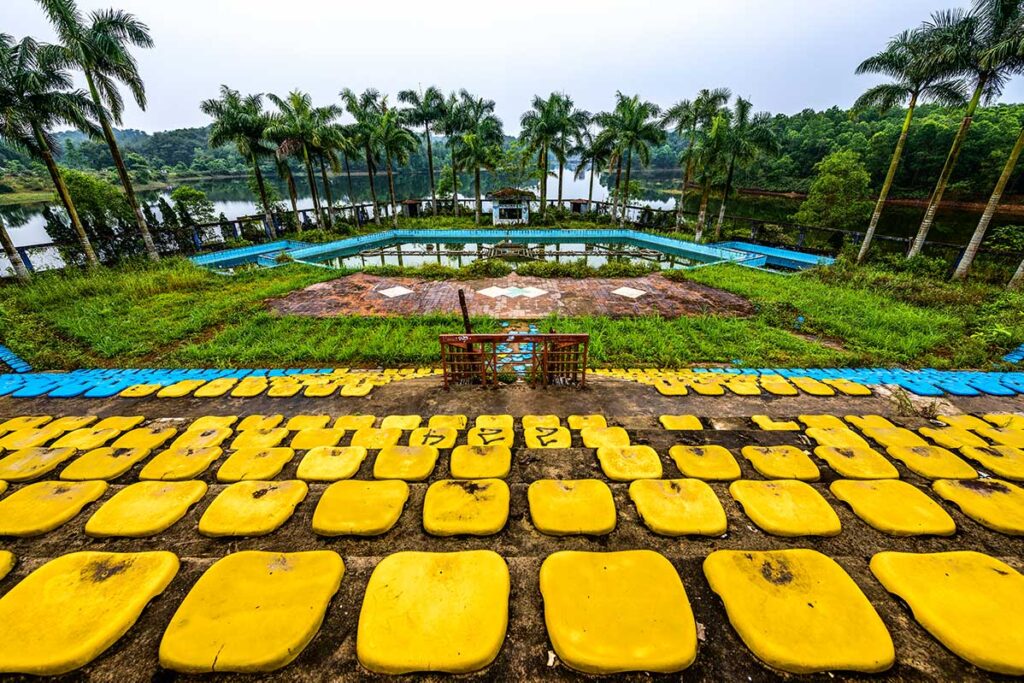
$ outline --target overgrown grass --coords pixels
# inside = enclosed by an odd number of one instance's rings
[[[183,259],[167,259],[156,265],[136,263],[91,272],[76,270],[40,274],[30,285],[0,287],[0,340],[38,368],[121,366],[413,365],[438,361],[437,334],[462,331],[460,318],[442,315],[403,318],[279,316],[269,313],[264,300],[340,275],[335,271],[293,263],[273,269],[246,269],[231,278],[215,274]],[[871,268],[852,269],[844,264],[798,275],[781,275],[729,265],[666,273],[667,277],[688,279],[749,297],[758,310],[751,318],[706,315],[668,320],[652,317],[614,320],[598,316],[569,319],[552,317],[539,322],[541,329],[590,333],[593,364],[674,366],[738,361],[747,366],[900,365],[950,367],[988,367],[1008,349],[1024,340],[1024,295],[1006,293],[984,284],[953,285],[911,273],[893,273]],[[432,266],[419,269],[380,269],[381,274],[443,278],[500,275],[475,265],[462,271]],[[589,269],[586,273],[571,264],[537,264],[536,276],[630,276],[641,272]],[[500,330],[495,319],[475,319],[474,330],[484,332]]]

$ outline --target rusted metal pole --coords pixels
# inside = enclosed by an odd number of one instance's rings
[[[472,331],[470,319],[464,291],[463,289],[458,289],[458,297],[463,319],[464,326],[466,334],[472,334]]]

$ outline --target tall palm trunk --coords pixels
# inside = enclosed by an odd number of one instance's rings
[[[631,173],[631,164],[632,150],[631,147],[627,149],[625,181],[623,191],[623,199],[621,211],[620,227],[625,227],[628,206],[630,177]]]
[[[452,192],[453,212],[456,217],[458,217],[460,213],[460,209],[458,199],[457,172],[457,168],[455,148],[455,144],[454,139],[449,139],[449,151],[451,159],[452,179]]]
[[[297,231],[300,235],[303,229],[302,225],[302,221],[297,208],[297,190],[293,175],[288,167],[285,165],[286,173],[286,180],[289,193],[290,201],[293,211],[293,215],[296,221]]]
[[[392,160],[391,155],[386,153],[386,169],[389,187],[390,204],[391,210],[393,227],[398,228],[398,216],[395,199],[395,190],[393,174]]]
[[[863,262],[869,250],[875,234],[879,220],[883,210],[902,156],[918,97],[918,93],[914,92],[911,98],[898,141],[895,149],[871,219],[858,254],[857,263]]]
[[[593,160],[590,165],[590,174],[588,194],[588,202],[587,211],[590,211],[593,199],[594,175],[594,165]]]
[[[564,147],[559,152],[558,178],[557,197],[557,205],[560,210],[563,206],[563,194],[564,158]]]
[[[620,194],[620,189],[622,169],[622,156],[618,155],[613,199],[611,215],[613,222],[618,212],[618,209],[621,198]]]
[[[541,172],[540,188],[541,192],[540,212],[543,219],[546,210],[548,163],[548,147],[545,142],[541,148],[538,162]]]
[[[705,228],[707,223],[707,211],[710,197],[711,183],[710,174],[705,173],[703,179],[701,197],[697,220],[698,228],[702,233]]]
[[[372,160],[372,152],[368,144],[365,149],[366,162],[369,179],[369,183],[371,194],[371,199],[373,206],[373,218],[376,225],[380,226],[379,205],[375,185],[375,175]]]
[[[481,176],[479,167],[476,167],[474,176],[475,190],[475,224],[479,225],[481,221],[482,208],[481,189]]]
[[[145,249],[149,258],[154,261],[158,261],[160,257],[140,206],[136,197],[132,183],[107,117],[107,113],[95,84],[90,70],[85,69],[84,73],[91,97],[97,109],[98,117],[104,136],[126,195],[127,201],[135,216],[137,224],[143,240]]]
[[[1014,291],[1024,288],[1024,261],[1023,259],[1014,275],[1008,284],[1007,289]]]
[[[322,228],[324,225],[319,199],[319,194],[315,180],[312,163],[306,146],[303,142],[302,152],[307,174],[307,178],[310,189],[313,206],[314,214],[316,216],[318,227]]]
[[[330,224],[333,226],[335,222],[333,200],[332,192],[327,173],[327,169],[324,156],[321,152],[319,155],[319,162],[323,186],[327,204],[327,211]]]
[[[267,229],[273,231],[273,222],[270,204],[267,194],[265,183],[256,155],[252,153],[251,158],[254,174],[264,214]]]
[[[715,241],[720,241],[724,222],[727,201],[732,188],[736,158],[734,153],[730,159],[718,217],[715,230]]]
[[[354,194],[352,179],[348,155],[344,154],[343,156],[344,164],[347,179],[348,197],[348,201],[351,208],[356,202]]]
[[[13,267],[15,275],[19,281],[28,283],[31,278],[29,271],[25,263],[20,254],[15,247],[11,238],[1,219],[0,222],[0,241],[4,251]]]
[[[428,162],[428,167],[429,183],[432,202],[432,212],[435,217],[438,215],[438,207],[435,187],[434,170],[430,126],[428,121],[425,125],[425,132],[427,152]]]
[[[686,194],[690,180],[692,167],[691,162],[692,150],[695,143],[696,131],[696,126],[691,126],[686,152],[686,161],[684,165],[684,173],[677,207],[676,226],[678,228],[682,226],[684,217]]]
[[[965,279],[971,267],[995,212],[1001,200],[1002,195],[1016,166],[1024,146],[1024,128],[1022,128],[1007,160],[1001,175],[995,187],[984,212],[974,233],[953,275],[953,280],[961,280]]]
[[[37,125],[33,127],[39,149],[58,195],[67,213],[78,238],[86,258],[87,264],[91,266],[98,266],[99,262],[88,236],[78,214],[66,185],[58,167],[53,158],[52,153],[42,131]]]
[[[979,105],[988,77],[983,75],[979,80],[973,96],[968,106],[930,200],[920,227],[908,254],[908,259],[920,254],[929,231],[933,224],[944,193],[951,177],[964,142],[972,123],[974,113]]]

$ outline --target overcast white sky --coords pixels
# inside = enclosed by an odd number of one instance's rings
[[[610,107],[615,90],[639,94],[664,106],[691,95],[701,87],[727,86],[752,100],[757,108],[786,113],[848,105],[875,80],[852,74],[858,61],[882,48],[890,36],[925,19],[933,10],[969,5],[968,0],[521,0],[511,5],[485,1],[247,0],[78,0],[83,11],[115,5],[134,13],[149,25],[157,47],[138,54],[150,101],[145,113],[129,105],[123,125],[150,131],[207,124],[198,101],[215,95],[221,82],[244,92],[285,92],[296,87],[310,92],[318,103],[336,102],[339,89],[374,87],[393,95],[400,89],[434,84],[447,91],[462,87],[494,100],[509,133],[517,133],[519,116],[534,95],[565,90],[580,107],[593,111]],[[0,31],[52,41],[53,34],[35,0],[0,0]],[[1004,94],[1003,101],[1021,101],[1024,79],[1017,79]]]

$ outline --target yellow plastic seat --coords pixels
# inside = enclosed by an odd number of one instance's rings
[[[247,480],[270,480],[277,476],[294,456],[294,449],[277,447],[275,448],[250,448],[237,450],[228,457],[221,465],[217,473],[217,481],[222,482],[235,482]]]
[[[859,397],[872,395],[871,389],[862,384],[845,379],[839,378],[821,380],[826,384],[836,389],[841,393],[847,396]]]
[[[15,555],[9,551],[0,550],[0,580],[2,580],[14,567],[16,560]]]
[[[843,417],[848,423],[860,430],[869,429],[894,429],[898,427],[888,419],[878,415],[847,415]]]
[[[745,380],[733,378],[725,381],[723,386],[736,395],[743,396],[758,396],[762,393],[755,379]]]
[[[832,415],[823,414],[819,415],[799,415],[798,420],[807,427],[812,427],[824,429],[844,429],[848,426],[839,417]]]
[[[505,526],[509,513],[510,490],[507,484],[499,479],[479,479],[475,480],[441,480],[430,485],[425,496],[423,506],[423,527],[428,534],[439,536],[467,535],[484,536],[496,534]]]
[[[969,446],[980,447],[988,446],[988,443],[973,433],[957,427],[934,428],[930,427],[922,427],[918,431],[939,446],[952,449],[957,449]]]
[[[175,436],[177,429],[173,427],[162,428],[156,427],[134,429],[124,434],[112,443],[111,447],[117,449],[134,449],[143,448],[153,450],[158,448]]]
[[[701,535],[708,536],[720,536],[727,531],[727,520],[725,511],[711,487],[703,481],[692,479],[682,479],[658,480],[638,480],[630,483],[629,494],[645,525],[655,533],[665,536]]]
[[[794,421],[776,421],[766,415],[754,415],[750,418],[758,428],[765,431],[800,431],[800,425]]]
[[[545,558],[540,571],[540,588],[544,603],[545,624],[554,649],[560,660],[571,668],[588,673],[605,674],[634,671],[672,673],[688,668],[696,658],[697,642],[696,624],[682,581],[671,563],[664,556],[649,550],[632,550],[617,552],[557,552]]]
[[[379,451],[374,463],[373,475],[377,479],[399,479],[407,481],[422,481],[427,479],[433,471],[438,457],[438,449],[430,446],[386,446]]]
[[[911,609],[913,618],[946,647],[965,660],[986,671],[1017,676],[1024,675],[1024,576],[1007,564],[995,558],[974,551],[956,551],[922,554],[896,552],[882,552],[872,556],[870,570],[888,591],[899,596]]]
[[[505,478],[509,473],[511,465],[511,451],[509,447],[504,445],[463,445],[455,448],[452,452],[450,460],[450,466],[451,476],[456,479],[466,479]]]
[[[158,481],[143,481],[128,486],[117,492],[90,517],[85,526],[85,534],[94,537],[148,537],[165,531],[185,516],[191,506],[198,502],[206,494],[208,487],[203,481],[162,482]]]
[[[210,398],[222,396],[232,389],[237,384],[239,380],[235,378],[219,378],[210,381],[196,389],[192,395],[196,398]]]
[[[699,446],[692,446],[676,445],[671,448],[669,453],[680,472],[686,477],[714,481],[727,481],[738,479],[741,474],[740,468],[734,457],[726,448],[717,445]]]
[[[662,463],[656,451],[649,446],[638,445],[636,446],[606,446],[597,448],[597,457],[605,476],[614,481],[631,481],[639,479],[656,479],[662,476]]]
[[[342,385],[339,393],[341,396],[356,397],[368,396],[374,387],[374,383],[366,382],[367,383],[344,384]]]
[[[402,430],[394,429],[380,429],[369,427],[357,429],[353,435],[350,444],[352,446],[364,447],[369,450],[379,450],[391,446],[396,446],[403,433]]]
[[[432,429],[452,429],[457,431],[465,429],[467,424],[468,420],[466,415],[458,414],[460,415],[433,415],[428,422],[428,427]]]
[[[885,450],[889,456],[903,462],[912,472],[929,479],[968,479],[977,478],[978,474],[969,464],[948,450],[935,446],[927,446],[913,447],[890,447]]]
[[[41,427],[55,419],[51,416],[47,415],[38,415],[36,416],[23,416],[10,418],[0,423],[0,433],[28,429],[33,429]]]
[[[374,673],[399,674],[421,671],[467,673],[483,669],[496,658],[504,641],[507,628],[510,579],[507,565],[500,556],[488,549],[447,553],[401,552],[387,556],[379,562],[369,580],[360,612],[356,640],[356,654],[361,665]]]
[[[836,513],[824,498],[811,486],[801,481],[790,480],[757,481],[742,480],[731,482],[729,490],[731,495],[742,507],[747,516],[760,528],[767,533],[784,537],[807,536],[834,536],[841,532],[841,523]]]
[[[830,486],[830,490],[836,498],[849,504],[856,515],[875,529],[894,536],[936,535],[949,536],[956,532],[955,522],[941,506],[916,487],[901,480],[890,479],[886,480],[836,480]]]
[[[160,664],[163,668],[186,673],[229,672],[258,673],[275,671],[287,665],[300,655],[319,630],[331,599],[339,589],[345,570],[341,556],[329,550],[285,553],[250,551],[234,553],[220,559],[204,572],[180,604],[163,635],[159,649]]]
[[[773,668],[790,673],[802,674],[837,670],[876,673],[889,669],[894,663],[895,653],[891,636],[872,605],[847,573],[831,558],[808,548],[770,551],[745,551],[723,550],[712,552],[703,563],[704,573],[712,589],[723,601],[730,622],[752,653]]]
[[[147,604],[164,590],[176,574],[179,566],[177,557],[169,551],[132,553],[76,552],[61,556],[42,565],[0,598],[0,620],[4,633],[0,641],[0,672],[40,675],[56,675],[71,672],[88,664],[119,640],[135,623]]]
[[[169,448],[173,450],[194,450],[203,448],[220,446],[234,434],[229,427],[213,427],[199,428],[191,427],[170,443]]]
[[[78,457],[63,469],[60,475],[60,479],[73,481],[102,480],[108,481],[118,478],[127,472],[136,464],[150,455],[149,449],[127,449],[119,450],[105,447],[90,451]]]
[[[688,384],[673,380],[666,379],[657,382],[655,386],[658,392],[663,395],[670,396],[684,396],[689,394]]]
[[[41,535],[57,528],[77,516],[85,506],[103,496],[108,487],[106,483],[97,481],[79,482],[43,481],[27,485],[0,499],[0,536],[28,537]]]
[[[828,385],[820,381],[810,377],[790,377],[788,380],[800,390],[810,395],[822,397],[835,396],[836,390]]]
[[[961,453],[966,457],[976,462],[1000,478],[1020,481],[1024,480],[1024,450],[1007,446],[968,447],[961,448]]]
[[[621,427],[589,427],[584,429],[580,432],[583,443],[586,448],[617,447],[624,447],[630,445],[629,434]]]
[[[811,427],[806,430],[807,437],[813,440],[820,446],[828,446],[836,448],[851,448],[870,449],[871,447],[868,442],[855,432],[850,429],[827,429]]]
[[[27,428],[10,432],[0,438],[0,452],[7,451],[16,451],[42,447],[64,435],[63,429],[55,429],[48,426],[37,428]]]
[[[337,392],[341,385],[337,382],[328,381],[321,384],[316,384],[308,386],[303,390],[303,395],[309,397],[327,397],[332,395]]]
[[[330,415],[298,415],[289,419],[284,427],[290,431],[299,431],[309,429],[322,429],[327,427],[331,421]]]
[[[236,429],[241,432],[254,429],[259,430],[265,430],[277,428],[284,422],[284,416],[280,414],[266,415],[258,414],[254,414],[244,417],[238,424]]]
[[[940,480],[933,483],[933,490],[941,497],[955,504],[963,513],[983,526],[1008,535],[1024,535],[1024,489],[1008,482],[992,479],[966,479],[964,480]]]
[[[371,415],[360,414],[356,415],[347,415],[341,416],[335,421],[334,428],[343,429],[347,431],[353,431],[373,427],[377,417]]]
[[[179,398],[184,397],[191,393],[195,390],[207,383],[207,380],[194,379],[192,380],[183,380],[164,387],[157,392],[156,396],[160,398]]]
[[[522,424],[524,431],[526,431],[537,428],[556,428],[561,427],[561,423],[560,418],[556,415],[524,415],[522,419]]]
[[[294,450],[309,450],[321,447],[333,447],[340,443],[345,434],[345,430],[334,428],[304,428],[296,433],[292,438],[290,445]]]
[[[1001,428],[1006,428],[1018,430],[1024,430],[1024,414],[1014,414],[1010,413],[1000,414],[991,413],[983,415],[984,420],[992,425]]]
[[[528,487],[528,497],[531,519],[535,528],[543,534],[558,536],[581,534],[604,535],[612,532],[616,523],[616,511],[610,488],[603,482],[595,479],[577,480],[548,480],[536,480]]]
[[[457,429],[450,427],[428,427],[413,430],[410,435],[408,441],[409,446],[427,446],[442,449],[449,449],[454,447],[458,434]]]
[[[231,396],[235,398],[251,398],[259,395],[266,391],[270,385],[266,378],[248,377],[242,379],[231,391]]]
[[[334,481],[350,478],[356,474],[367,455],[367,449],[360,447],[353,447],[317,447],[309,450],[300,462],[296,471],[296,478],[308,481]]]
[[[691,415],[661,415],[658,420],[664,429],[672,431],[683,431],[702,430],[703,427],[698,417]]]
[[[603,428],[607,427],[607,422],[605,416],[598,414],[590,414],[586,415],[569,415],[568,420],[569,428],[573,430],[582,430],[588,428]]]
[[[762,376],[759,382],[762,389],[774,395],[783,396],[795,396],[799,394],[798,390],[786,380],[780,377],[777,378]]]
[[[108,429],[96,429],[84,428],[69,432],[54,441],[51,448],[62,448],[67,447],[82,451],[91,450],[102,447],[121,434],[118,430]]]
[[[146,419],[142,416],[112,416],[103,419],[91,426],[95,429],[115,429],[122,432],[134,429]]]
[[[326,536],[355,535],[360,536],[371,536],[386,533],[398,522],[409,495],[409,487],[406,482],[399,480],[369,481],[359,480],[343,480],[332,484],[325,489],[313,514],[312,530],[319,535]]]
[[[423,418],[419,415],[388,415],[383,418],[381,424],[381,428],[386,429],[399,429],[405,431],[411,431],[420,427]]]
[[[243,431],[239,431],[233,440],[230,447],[232,450],[253,449],[269,449],[278,446],[289,436],[290,432],[282,427],[277,428],[265,429],[248,429]]]
[[[984,429],[989,428],[991,425],[984,420],[974,416],[966,414],[957,414],[955,415],[936,415],[936,420],[950,426],[963,430],[974,430],[979,428]]]
[[[303,385],[296,381],[276,381],[271,380],[269,388],[266,396],[274,398],[286,398],[293,397],[303,389]]]
[[[50,472],[73,456],[76,452],[74,448],[49,448],[37,447],[17,451],[0,458],[0,480],[11,482],[20,482],[29,481],[40,477]]]
[[[929,445],[926,441],[917,434],[907,429],[896,427],[894,428],[862,428],[861,430],[864,435],[872,439],[884,447],[893,447],[910,448],[925,447]]]
[[[232,415],[228,416],[202,416],[194,420],[189,426],[187,431],[204,431],[210,429],[230,429],[239,419],[237,416]]]
[[[176,450],[167,450],[154,456],[142,469],[139,474],[139,480],[158,480],[167,481],[191,479],[200,475],[208,469],[223,453],[222,449],[218,447],[207,447],[198,449]]]
[[[882,455],[871,448],[857,447],[850,448],[829,446],[817,446],[814,450],[814,454],[826,462],[830,468],[843,477],[849,479],[894,479],[899,478],[899,473],[895,466]]]
[[[467,432],[467,444],[471,446],[482,446],[499,445],[511,448],[514,444],[514,431],[510,428],[482,427],[474,427]]]
[[[74,431],[92,426],[98,420],[97,416],[87,415],[89,416],[68,416],[57,418],[47,424],[54,429],[59,429],[68,432]],[[2,433],[3,429],[0,429],[0,433]],[[105,430],[110,427],[104,427]]]
[[[561,427],[535,426],[531,426],[524,429],[524,438],[527,448],[532,449],[566,449],[571,447],[571,433],[567,428]]]
[[[805,452],[794,446],[783,445],[762,447],[756,446],[744,446],[741,450],[741,454],[752,464],[756,471],[767,478],[780,479],[797,479],[803,481],[817,481],[820,477],[820,473],[816,465]]]
[[[987,428],[975,430],[979,435],[996,445],[1003,445],[1018,448],[1024,448],[1024,430],[1019,429],[1001,428]]]
[[[244,481],[229,485],[218,495],[206,510],[199,521],[198,528],[200,534],[213,537],[230,536],[262,536],[273,532],[286,522],[292,515],[297,505],[305,499],[309,488],[304,481],[290,480],[278,482]]]
[[[488,415],[479,415],[475,420],[474,426],[479,429],[489,429],[514,430],[514,418],[508,414],[490,414]]]

